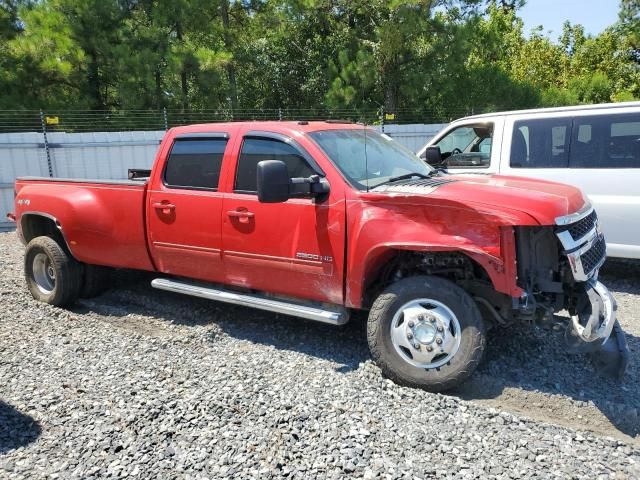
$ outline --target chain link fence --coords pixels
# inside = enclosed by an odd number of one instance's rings
[[[5,215],[13,209],[13,187],[16,176],[34,176],[113,179],[126,178],[127,168],[150,168],[158,146],[165,130],[175,126],[199,123],[262,120],[345,120],[367,124],[388,134],[410,149],[415,150],[421,146],[447,123],[456,118],[465,116],[474,112],[448,112],[447,116],[425,110],[403,110],[386,114],[383,109],[363,111],[344,109],[289,109],[279,108],[255,110],[201,110],[185,111],[166,109],[153,111],[145,110],[100,111],[78,110],[0,110],[0,231],[14,226],[5,221]]]
[[[426,124],[447,123],[457,118],[480,112],[474,110],[439,112],[426,109],[400,109],[394,112],[385,112],[383,108],[372,110],[334,109],[298,109],[277,108],[273,109],[226,109],[192,110],[188,111],[167,109],[157,110],[116,110],[112,111],[86,110],[0,110],[0,133],[27,132],[65,132],[69,133],[94,132],[165,130],[175,126],[198,123],[268,120],[345,120],[373,125],[398,124]]]

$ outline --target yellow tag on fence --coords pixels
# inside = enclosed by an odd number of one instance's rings
[[[48,125],[55,125],[59,124],[59,117],[57,116],[52,117],[48,116],[46,116],[45,119],[45,123]]]
[[[385,120],[395,120],[395,114],[393,113],[385,113]]]

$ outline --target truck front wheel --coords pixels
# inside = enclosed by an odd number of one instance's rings
[[[26,247],[25,258],[25,276],[28,288],[35,299],[56,306],[63,306],[71,303],[77,299],[81,288],[82,274],[80,264],[53,239],[45,235],[32,239]]]
[[[470,295],[454,283],[442,278],[429,276],[416,276],[403,279],[389,286],[374,302],[368,318],[368,341],[371,354],[386,376],[397,383],[433,391],[444,391],[459,385],[472,374],[481,360],[486,344],[485,327],[479,309]]]

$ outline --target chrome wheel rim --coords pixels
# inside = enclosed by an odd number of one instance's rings
[[[38,289],[43,293],[48,294],[52,293],[55,287],[56,277],[56,273],[52,263],[47,255],[43,253],[39,253],[34,257],[32,265],[33,277]]]
[[[400,307],[392,319],[390,331],[392,342],[395,350],[404,361],[418,368],[431,369],[438,368],[449,363],[459,350],[461,339],[461,331],[460,324],[455,314],[445,304],[431,299],[424,298],[411,301]]]

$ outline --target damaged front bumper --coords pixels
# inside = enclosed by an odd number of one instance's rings
[[[576,314],[571,315],[572,325],[575,335],[581,340],[587,343],[599,342],[603,343],[607,341],[613,329],[616,319],[617,305],[613,296],[605,286],[598,281],[588,283],[585,289],[578,298]]]
[[[578,294],[575,310],[571,316],[571,322],[567,332],[567,341],[572,351],[578,353],[589,353],[595,365],[601,372],[621,379],[627,368],[629,354],[624,333],[616,318],[617,306],[615,299],[606,287],[599,281],[593,280],[586,283],[584,290]]]

